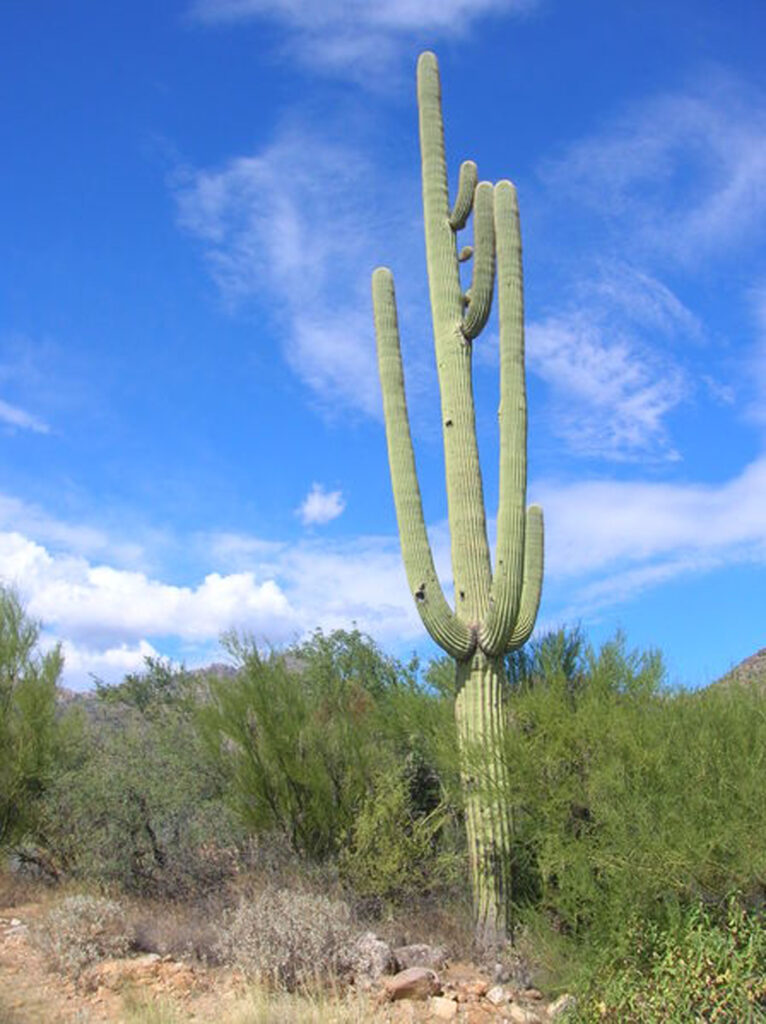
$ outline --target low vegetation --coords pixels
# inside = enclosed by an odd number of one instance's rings
[[[0,837],[17,875],[63,885],[70,898],[55,901],[39,941],[52,966],[74,977],[90,963],[128,948],[229,964],[292,994],[339,976],[344,942],[367,926],[409,941],[443,938],[454,953],[471,954],[456,922],[465,919],[468,883],[449,674],[438,660],[425,667],[391,660],[358,631],[318,634],[289,650],[264,654],[245,638],[227,638],[235,673],[186,673],[159,660],[88,697],[56,701],[61,656],[39,652],[39,632],[10,590],[0,593]],[[512,787],[514,936],[541,987],[578,993],[578,1021],[757,1021],[766,1019],[766,786],[766,692],[758,686],[733,684],[692,693],[667,687],[659,653],[630,651],[619,636],[596,651],[576,628],[550,634],[508,659],[506,764]]]

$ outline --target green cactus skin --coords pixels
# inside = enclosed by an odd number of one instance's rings
[[[516,190],[509,181],[479,182],[474,161],[462,163],[455,206],[449,205],[438,63],[434,54],[426,51],[418,60],[417,81],[427,262],[436,356],[440,388],[455,607],[452,611],[438,581],[425,525],[406,404],[393,278],[388,268],[375,269],[372,280],[373,304],[391,477],[404,563],[410,589],[428,634],[456,661],[456,716],[466,808],[466,821],[478,941],[486,945],[506,939],[510,928],[510,809],[503,795],[507,792],[507,767],[504,761],[504,654],[524,644],[532,632],[539,605],[543,572],[543,520],[540,506],[526,506],[526,404],[521,247]],[[497,277],[500,332],[499,501],[494,569],[490,559],[476,432],[472,377],[472,343],[486,325]],[[457,236],[473,212],[473,246],[458,250]],[[465,294],[460,283],[459,263],[473,258],[472,284]]]

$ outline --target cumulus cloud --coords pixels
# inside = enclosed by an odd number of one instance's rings
[[[405,42],[423,37],[431,41],[437,38],[463,35],[480,19],[489,15],[521,13],[537,6],[538,0],[378,0],[374,3],[360,3],[355,0],[262,0],[195,0],[191,7],[192,17],[209,24],[230,24],[258,18],[272,21],[288,31],[287,49],[304,62],[320,69],[360,77],[368,77],[386,68]]]
[[[49,432],[49,427],[44,421],[30,413],[1,399],[0,400],[0,422],[13,429],[20,429],[45,434]]]
[[[284,636],[294,625],[288,601],[274,580],[257,581],[250,572],[228,574],[210,573],[195,587],[167,584],[139,572],[92,564],[80,556],[53,553],[18,533],[0,533],[0,578],[18,586],[27,599],[29,612],[74,642],[101,648],[121,643],[136,643],[147,637],[177,636],[184,640],[208,641],[230,627],[262,629]]]
[[[345,509],[345,501],[340,490],[327,492],[320,483],[314,483],[311,489],[297,511],[302,523],[307,526],[325,524],[339,517]]]
[[[117,683],[129,672],[141,671],[144,667],[146,658],[158,657],[159,653],[153,645],[144,640],[134,644],[123,643],[102,650],[77,644],[67,640],[61,645],[65,661],[64,682],[70,681],[79,683],[90,677],[109,684]]]
[[[46,625],[48,639],[65,641],[67,685],[87,686],[89,672],[112,681],[123,672],[140,668],[147,653],[179,654],[194,665],[215,660],[218,637],[227,629],[236,628],[263,642],[284,643],[320,627],[325,630],[356,625],[397,650],[423,642],[425,636],[407,585],[396,536],[365,536],[331,541],[309,537],[291,544],[235,534],[212,534],[189,539],[206,564],[195,583],[186,585],[139,572],[91,562],[80,555],[53,552],[18,532],[0,531],[0,580],[18,585],[30,613]],[[544,615],[568,619],[586,618],[603,607],[618,607],[637,593],[683,575],[700,574],[736,564],[766,564],[766,457],[762,457],[722,484],[592,480],[577,483],[533,482],[529,497],[543,504],[546,520],[546,575]],[[437,570],[449,594],[450,574],[449,536],[445,522],[430,529]]]

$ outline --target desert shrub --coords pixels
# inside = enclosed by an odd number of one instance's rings
[[[696,905],[680,913],[664,928],[637,918],[624,924],[619,944],[602,952],[590,980],[589,992],[576,1018],[585,1024],[604,1021],[622,1024],[685,1024],[689,1021],[723,1021],[752,1022],[766,1020],[766,924],[759,914],[747,911],[741,898],[733,895],[720,907]]]
[[[418,813],[411,798],[410,781],[404,771],[393,771],[378,775],[353,823],[339,858],[340,877],[367,910],[375,912],[408,906],[444,892],[463,880],[463,852],[455,842],[456,834],[461,835],[463,825],[455,820],[454,810],[442,801],[428,811]]]
[[[113,900],[86,895],[77,895],[66,898],[59,905],[49,912],[33,933],[33,942],[43,953],[50,968],[63,974],[78,977],[87,966],[104,959],[123,956],[129,951],[131,937],[125,913],[121,905]]]
[[[352,936],[349,907],[344,902],[299,889],[278,889],[266,888],[242,902],[236,910],[229,914],[221,928],[218,950],[223,961],[237,967],[247,974],[291,990],[332,977]]]
[[[144,676],[131,676],[118,687],[98,691],[108,713],[91,727],[79,762],[55,778],[45,799],[44,837],[47,847],[70,876],[120,888],[134,894],[174,899],[200,896],[220,886],[236,869],[242,834],[224,800],[225,779],[207,756],[194,724],[194,706],[181,674],[178,682],[162,663],[149,662]]]
[[[762,785],[766,746],[766,699],[754,689],[712,689],[698,693],[670,691],[665,685],[661,658],[654,652],[629,652],[620,636],[596,651],[586,646],[574,661],[552,658],[553,670],[531,672],[509,699],[508,765],[513,787],[517,913],[545,942],[559,949],[559,969],[572,969],[580,980],[566,979],[566,984],[585,984],[593,965],[610,951],[621,947],[625,922],[634,922],[635,931],[671,937],[677,917],[696,922],[686,938],[711,929],[710,942],[718,942],[706,908],[724,903],[729,892],[737,890],[756,903],[766,892],[766,850],[759,838],[766,830],[766,790]],[[657,939],[660,961],[667,954]]]
[[[0,585],[0,847],[12,846],[34,832],[40,801],[67,750],[70,738],[68,723],[56,714],[56,689],[63,665],[63,658],[58,647],[44,654],[39,649],[40,625],[28,617],[17,594],[10,588]]]
[[[225,642],[239,670],[236,676],[213,683],[211,704],[200,712],[201,728],[210,749],[231,782],[231,804],[248,828],[258,833],[280,831],[295,851],[316,861],[336,854],[378,773],[412,763],[412,798],[425,809],[434,796],[428,763],[431,756],[425,737],[439,735],[442,718],[440,702],[417,685],[414,669],[383,655],[371,640],[356,631],[337,631],[328,636],[318,633],[308,642],[284,652],[261,655],[253,642],[230,635]]]

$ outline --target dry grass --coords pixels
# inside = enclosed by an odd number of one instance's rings
[[[67,976],[78,977],[86,967],[103,959],[125,956],[130,948],[131,936],[124,908],[117,901],[86,895],[69,896],[47,913],[43,920],[30,932],[30,940],[43,954],[50,969]]]
[[[385,1009],[377,1006],[366,995],[337,991],[331,987],[312,993],[295,993],[275,992],[254,986],[231,1000],[220,1000],[216,1014],[216,1024],[385,1024],[389,1019]],[[187,1013],[169,1000],[152,1000],[138,992],[125,997],[122,1021],[126,1024],[185,1024],[188,1019]]]

